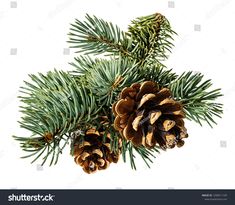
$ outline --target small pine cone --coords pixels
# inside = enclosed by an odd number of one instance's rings
[[[140,146],[142,145],[148,148],[153,148],[157,144],[163,149],[177,147],[183,146],[184,142],[182,139],[187,137],[187,131],[184,125],[184,120],[183,122],[184,115],[182,105],[178,102],[171,98],[171,93],[169,89],[165,88],[159,89],[158,84],[150,81],[146,81],[141,84],[139,83],[132,84],[131,87],[127,87],[122,90],[119,100],[113,104],[112,109],[115,116],[114,124],[114,128],[119,131],[124,138],[132,142],[134,146]]]
[[[75,143],[74,146],[74,154],[73,152],[75,162],[81,166],[82,166],[84,171],[89,174],[92,173],[96,172],[97,170],[101,170],[106,169],[109,165],[111,162],[117,163],[120,153],[121,152],[117,153],[111,151],[111,147],[110,143],[111,141],[109,132],[107,135],[105,139],[105,143],[103,142],[103,138],[104,132],[98,132],[98,131],[94,129],[90,129],[86,131],[83,142],[79,144],[80,143]]]

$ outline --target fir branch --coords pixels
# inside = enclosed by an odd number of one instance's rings
[[[133,61],[129,60],[129,58],[123,58],[119,57],[119,59],[104,60],[100,60],[98,63],[94,64],[93,68],[90,68],[86,75],[86,79],[87,85],[91,90],[96,97],[98,103],[102,103],[103,107],[105,105],[109,106],[112,105],[113,101],[117,96],[120,91],[125,87],[129,86],[133,83],[139,81],[138,68],[138,64]]]
[[[211,80],[203,80],[203,75],[200,73],[194,73],[191,71],[189,72],[185,72],[169,85],[169,87],[172,93],[173,97],[177,100],[181,102],[184,108],[187,118],[195,121],[201,125],[201,121],[206,121],[212,127],[212,123],[216,124],[214,117],[221,117],[223,112],[222,108],[222,104],[215,102],[221,95],[221,89],[217,89],[211,90],[212,85]]]
[[[126,162],[127,160],[127,154],[126,154],[128,151],[128,154],[130,162],[131,168],[135,170],[137,169],[135,161],[136,156],[135,154],[139,155],[148,167],[150,168],[150,164],[148,163],[153,163],[153,159],[156,158],[155,154],[158,153],[160,148],[157,146],[152,149],[147,149],[147,148],[142,146],[138,147],[133,146],[133,145],[131,142],[127,142],[124,138],[122,141],[122,151],[123,161]]]
[[[123,57],[127,57],[138,62],[141,66],[145,63],[151,64],[156,62],[161,64],[161,61],[167,58],[167,54],[173,46],[173,35],[176,34],[172,29],[167,19],[159,13],[138,18],[132,22],[128,29],[128,32],[123,32],[116,26],[94,16],[92,17],[87,14],[84,22],[77,20],[71,25],[68,42],[72,44],[71,48],[78,48],[78,52],[82,52],[85,54],[92,54],[96,55],[104,53],[111,55],[120,55]]]
[[[153,81],[158,83],[160,87],[166,87],[173,81],[177,78],[176,72],[175,74],[172,70],[173,69],[167,69],[163,66],[160,64],[156,64],[156,63],[154,64],[141,67],[139,75],[145,80],[143,81]]]
[[[40,158],[44,159],[41,165],[44,165],[49,158],[50,157],[51,157],[50,162],[50,166],[53,164],[57,164],[60,155],[67,144],[68,144],[69,136],[67,135],[63,137],[57,137],[53,139],[55,140],[50,141],[46,141],[44,137],[35,137],[31,136],[30,138],[21,137],[13,136],[16,140],[20,142],[20,147],[21,147],[23,151],[30,153],[20,158],[25,158],[34,157],[34,159],[30,162],[32,163]],[[61,142],[64,141],[64,143]]]
[[[83,76],[87,74],[90,70],[91,68],[92,70],[94,66],[99,62],[100,62],[100,59],[97,58],[93,60],[90,56],[86,55],[88,56],[79,56],[74,58],[74,62],[68,63],[71,65],[76,69],[70,72],[70,73],[75,76]]]
[[[39,74],[38,76],[34,75],[30,75],[32,82],[25,82],[26,86],[21,88],[21,92],[25,95],[19,97],[24,104],[21,108],[21,112],[24,114],[20,122],[20,126],[29,130],[35,135],[41,137],[37,140],[44,142],[43,139],[46,139],[48,135],[51,136],[52,140],[44,144],[38,151],[47,147],[47,153],[55,155],[55,150],[58,149],[60,139],[65,135],[75,130],[79,126],[85,125],[97,117],[96,116],[98,109],[95,103],[95,100],[87,88],[82,85],[78,85],[76,81],[70,75],[65,72],[55,70],[54,72],[48,72],[47,75]],[[27,138],[23,138],[23,146],[27,147],[30,143],[35,141]],[[48,157],[47,154],[45,160]]]
[[[83,52],[86,54],[94,54],[96,55],[104,53],[111,53],[111,55],[120,53],[124,56],[132,56],[128,49],[129,45],[129,41],[126,35],[118,26],[114,26],[111,22],[107,22],[102,19],[100,19],[95,16],[92,17],[87,14],[86,17],[86,21],[83,22],[77,19],[73,25],[72,23],[69,34],[69,43],[73,44],[72,48],[79,48],[78,52]]]
[[[81,123],[87,123],[94,114],[93,112],[96,108],[94,97],[90,94],[88,90],[82,85],[78,85],[76,81],[70,75],[65,72],[55,70],[54,72],[48,72],[46,76],[40,73],[39,72],[39,76],[33,75],[29,75],[34,83],[25,82],[26,86],[25,87],[21,87],[21,91],[28,94],[19,97],[26,106],[21,106],[22,110],[21,111],[24,115],[20,124],[24,127],[42,136],[46,133],[50,133],[54,136],[55,135],[62,135],[69,132],[75,128]]]
[[[146,62],[149,64],[155,63],[159,63],[163,60],[168,59],[167,53],[170,53],[173,46],[174,46],[172,42],[174,40],[172,36],[177,33],[172,30],[169,21],[162,15],[156,12],[156,14],[140,17],[132,21],[132,23],[128,29],[130,38],[132,39],[132,44],[133,48],[132,51],[136,56],[142,63],[142,64]]]

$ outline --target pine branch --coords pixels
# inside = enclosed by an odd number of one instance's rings
[[[193,74],[192,70],[189,72],[185,72],[169,85],[171,91],[174,98],[182,103],[186,114],[187,118],[195,121],[201,125],[201,121],[206,121],[212,127],[212,123],[216,124],[214,117],[221,117],[223,112],[222,108],[222,104],[214,101],[222,95],[221,93],[221,89],[217,89],[211,90],[212,85],[211,80],[203,80],[203,75],[200,73]]]
[[[160,64],[154,64],[150,65],[141,67],[140,71],[140,75],[144,80],[145,81],[152,81],[157,82],[160,86],[161,87],[166,87],[173,81],[177,78],[177,77],[176,73],[172,72],[172,69],[167,69],[163,66]]]
[[[100,62],[100,59],[97,58],[93,60],[90,56],[86,55],[88,56],[79,56],[75,58],[74,57],[74,62],[70,63],[70,65],[71,65],[76,69],[70,72],[70,73],[75,76],[83,76],[87,74],[90,70],[91,68],[92,70],[94,66]]]
[[[131,142],[127,142],[124,138],[122,141],[122,153],[123,161],[126,162],[127,160],[127,151],[129,157],[131,168],[136,170],[137,169],[135,161],[136,156],[135,154],[139,155],[148,167],[150,168],[150,164],[148,163],[153,163],[153,161],[152,159],[156,158],[155,155],[155,153],[159,153],[159,149],[160,149],[157,145],[155,148],[151,149],[147,149],[147,148],[142,146],[140,147],[134,147]]]
[[[22,88],[21,92],[26,94],[26,96],[20,96],[21,101],[26,105],[20,107],[22,108],[21,112],[26,115],[22,117],[21,126],[22,126],[42,136],[46,133],[50,133],[54,136],[55,135],[62,135],[70,131],[76,127],[79,123],[87,123],[94,113],[92,113],[96,108],[94,97],[90,94],[88,90],[81,85],[78,85],[76,81],[68,74],[64,72],[55,70],[54,72],[50,72],[46,75],[39,73],[39,76],[34,75],[30,75],[33,83],[25,82],[26,86]]]
[[[65,72],[55,70],[54,72],[48,72],[47,75],[39,74],[38,76],[34,75],[30,75],[32,82],[25,82],[25,87],[21,87],[21,91],[24,95],[19,97],[25,106],[21,106],[21,111],[24,115],[19,123],[21,127],[28,129],[35,135],[39,136],[36,141],[48,142],[38,150],[39,152],[42,148],[45,151],[46,146],[49,154],[54,154],[56,149],[59,149],[59,142],[66,133],[69,133],[76,129],[80,126],[85,125],[96,118],[98,110],[96,106],[94,98],[91,94],[88,89],[78,84],[70,75]],[[33,140],[26,138],[22,138],[24,146],[31,148],[33,147],[28,145]],[[48,141],[47,139],[49,135],[51,139]],[[37,148],[33,150],[37,153]]]
[[[155,63],[161,64],[161,61],[167,58],[167,54],[173,46],[172,40],[175,33],[172,29],[167,19],[159,13],[139,18],[133,20],[126,33],[122,31],[116,26],[94,16],[92,17],[87,14],[84,22],[77,20],[71,26],[69,37],[69,43],[73,44],[72,48],[78,48],[78,52],[82,52],[85,54],[92,54],[96,55],[104,53],[111,55],[120,55],[123,57],[127,57],[137,62],[142,65],[146,63],[150,64]]]
[[[69,43],[73,44],[72,48],[79,48],[78,52],[83,52],[86,54],[94,54],[96,55],[104,53],[117,54],[121,53],[123,56],[127,56],[132,57],[131,53],[130,53],[128,48],[129,41],[124,32],[120,30],[119,26],[114,26],[112,23],[104,21],[103,19],[100,19],[95,16],[92,17],[87,14],[86,17],[86,21],[82,22],[82,21],[76,19],[75,23],[71,25],[69,36]]]
[[[23,151],[30,153],[20,158],[25,158],[34,157],[33,161],[31,161],[31,163],[35,162],[37,160],[41,157],[43,161],[41,165],[44,165],[50,157],[50,166],[53,164],[57,164],[60,155],[65,147],[68,143],[70,137],[66,135],[62,137],[57,137],[52,141],[48,141],[43,137],[33,137],[33,136],[29,138],[19,137],[13,136],[16,140],[20,142],[20,147],[21,147]],[[61,142],[64,141],[64,143]]]
[[[129,58],[123,58],[119,57],[119,59],[103,60],[95,61],[97,62],[89,67],[89,65],[86,70],[86,83],[96,97],[98,103],[102,103],[102,106],[106,105],[108,106],[112,105],[113,101],[117,96],[120,91],[125,87],[129,86],[133,83],[139,81],[138,68],[137,64],[133,61],[129,60]],[[82,70],[80,68],[84,63],[77,62],[78,70]]]
[[[174,46],[172,42],[174,40],[172,36],[176,34],[171,28],[169,21],[162,15],[158,13],[151,15],[137,18],[136,20],[133,20],[131,25],[129,26],[128,30],[130,34],[129,35],[132,40],[133,45],[133,49],[132,51],[142,63],[146,62],[149,64],[155,63],[159,63],[163,60],[168,59],[167,53],[170,53],[173,46]]]

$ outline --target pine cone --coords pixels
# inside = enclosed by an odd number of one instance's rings
[[[187,131],[184,125],[184,114],[180,103],[171,98],[171,92],[168,88],[159,89],[158,84],[150,81],[146,81],[141,84],[139,83],[132,84],[131,87],[127,87],[123,89],[120,95],[120,99],[115,103],[113,105],[112,109],[115,116],[114,124],[114,128],[119,131],[124,138],[132,142],[134,146],[140,146],[142,145],[148,148],[153,148],[157,144],[163,149],[172,148],[176,145],[179,147],[183,146],[184,142],[182,139],[187,137]]]
[[[115,153],[111,151],[111,147],[110,143],[111,141],[109,132],[107,135],[105,139],[105,143],[103,142],[103,138],[104,132],[99,132],[94,129],[90,129],[88,130],[87,130],[82,143],[75,143],[74,146],[74,151],[73,155],[75,156],[74,159],[76,163],[83,167],[83,169],[87,174],[93,173],[98,170],[102,170],[107,168],[111,162],[117,163],[120,153]]]

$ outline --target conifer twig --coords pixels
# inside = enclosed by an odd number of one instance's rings
[[[185,72],[180,76],[173,81],[169,86],[172,92],[173,97],[178,101],[180,101],[183,105],[186,115],[187,119],[193,120],[201,125],[201,121],[206,121],[212,127],[212,123],[216,124],[214,117],[221,117],[223,112],[221,103],[215,102],[218,98],[222,96],[221,89],[216,89],[212,90],[211,87],[212,85],[211,80],[204,80],[203,78],[204,76],[200,73],[194,73],[191,71]]]

